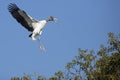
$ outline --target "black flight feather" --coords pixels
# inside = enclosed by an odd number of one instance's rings
[[[26,13],[26,12],[20,9],[19,8],[16,4],[12,3],[11,2],[8,6],[8,9],[9,11],[16,20],[20,23],[21,23],[21,25],[27,29],[29,31],[33,31],[34,30],[32,26],[31,25],[32,22],[36,20],[30,18]]]

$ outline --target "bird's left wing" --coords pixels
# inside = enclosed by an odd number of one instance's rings
[[[32,22],[37,21],[35,20],[31,17],[29,15],[28,16],[26,12],[20,9],[19,8],[16,4],[12,3],[11,2],[8,6],[8,9],[9,11],[16,20],[20,23],[21,23],[21,25],[27,29],[29,31],[33,31],[33,27],[31,25]]]

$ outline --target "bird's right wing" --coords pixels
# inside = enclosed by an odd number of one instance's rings
[[[27,29],[29,31],[33,31],[34,29],[31,25],[32,22],[37,21],[35,20],[31,17],[29,15],[28,16],[26,12],[20,9],[19,8],[16,4],[12,3],[11,2],[8,6],[8,9],[9,11],[16,20],[20,23],[21,23],[21,25]]]

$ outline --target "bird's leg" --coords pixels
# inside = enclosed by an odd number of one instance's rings
[[[34,31],[31,35],[28,35],[33,39],[31,40],[36,40],[35,36],[36,38],[36,35]]]
[[[39,35],[38,40],[40,46],[39,47],[41,51],[46,52],[46,50],[42,44],[40,40],[40,36]]]
[[[42,31],[42,30],[40,30],[39,34],[41,37]],[[39,38],[40,38],[40,37],[39,36]]]

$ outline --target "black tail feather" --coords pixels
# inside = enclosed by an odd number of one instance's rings
[[[29,36],[30,38],[32,36],[32,32]]]

